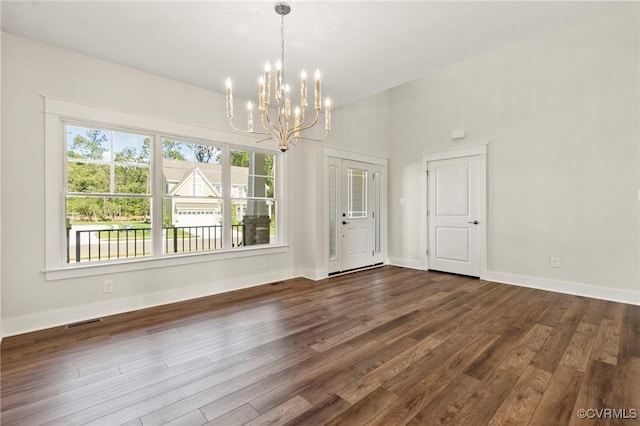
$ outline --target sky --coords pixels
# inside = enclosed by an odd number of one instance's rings
[[[146,138],[152,139],[152,135],[138,134],[127,132],[102,129],[95,129],[100,131],[108,138],[101,146],[106,150],[103,155],[102,160],[106,162],[110,162],[113,154],[121,152],[127,147],[134,148],[137,152],[141,152]],[[180,152],[186,161],[195,161],[194,151],[193,147],[197,145],[191,142],[176,141],[172,139],[173,142],[178,142],[178,144],[172,146],[172,149]],[[69,124],[66,126],[67,132],[67,147],[70,148],[73,141],[76,136],[86,136],[88,130],[92,130],[96,128],[88,128]],[[213,157],[210,162],[215,163]]]

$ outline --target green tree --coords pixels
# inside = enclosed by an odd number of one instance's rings
[[[69,161],[67,171],[67,188],[69,193],[81,193],[108,194],[112,192],[123,194],[148,194],[150,186],[149,156],[150,148],[150,138],[145,139],[142,148],[127,146],[113,156],[113,177],[115,188],[111,188],[111,173],[112,167],[111,160],[104,158],[109,140],[108,135],[96,129],[87,129],[85,136],[77,135],[69,145],[68,154],[75,161]],[[150,211],[148,200],[139,198],[77,197],[69,197],[67,201],[67,213],[74,216],[79,215],[93,220],[99,217],[112,219],[125,216],[140,216],[147,217]],[[95,164],[95,162],[84,162],[83,160],[96,160],[103,164]]]
[[[231,151],[231,164],[232,166],[243,167],[249,167],[250,160],[249,157],[249,153],[245,151]]]
[[[148,153],[143,148],[140,152],[134,147],[130,146],[122,149],[122,151],[116,153],[114,158],[115,162],[130,163],[148,163]]]
[[[69,157],[74,158],[79,158],[99,160],[103,158],[104,153],[108,151],[106,145],[109,141],[109,138],[106,134],[99,130],[91,129],[86,130],[86,136],[76,135],[69,146]]]
[[[220,149],[216,147],[208,145],[194,145],[194,156],[197,162],[202,163],[210,163],[212,158],[213,160],[218,163],[220,162]]]
[[[109,192],[109,166],[105,165],[76,162],[70,162],[68,165],[68,177],[67,182],[68,188],[68,192],[89,193],[105,193]]]
[[[148,194],[150,190],[149,154],[150,140],[146,138],[140,151],[134,146],[127,146],[115,155],[114,178],[115,187],[114,189],[116,193],[127,194]],[[112,220],[119,217],[148,217],[149,213],[147,200],[135,198],[113,198],[104,202],[104,216]],[[148,140],[149,144],[144,145]]]
[[[163,158],[166,159],[180,160],[184,161],[186,159],[182,153],[182,149],[183,143],[166,139],[163,142]],[[147,141],[145,139],[145,144]]]
[[[264,180],[267,187],[267,191],[266,196],[272,198],[274,197],[274,181],[273,177],[274,173],[273,167],[274,168],[275,157],[272,155],[267,155],[264,157],[265,165],[265,173],[268,177]]]
[[[103,213],[103,200],[99,198],[87,197],[75,198],[77,197],[71,197],[67,199],[67,215],[70,216],[78,216],[77,215],[85,217],[92,221]]]
[[[166,139],[164,139],[162,148],[163,148],[163,159],[185,160],[185,158],[181,151],[183,143]],[[151,142],[150,138],[144,138],[142,150],[140,154],[140,158],[148,161],[150,157],[150,152]]]
[[[274,181],[273,177],[275,156],[266,154],[257,157],[259,158],[263,158],[266,178],[265,179],[265,184],[267,188],[266,196],[270,198],[274,198]],[[251,156],[249,152],[245,151],[231,151],[231,166],[250,168],[250,163],[255,156]]]

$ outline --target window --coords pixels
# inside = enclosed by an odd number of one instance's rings
[[[151,211],[150,136],[110,130],[67,125],[66,130],[67,163],[65,203],[68,263],[76,263],[86,260],[100,260],[125,257],[150,256],[152,247],[150,243]]]
[[[275,165],[276,159],[275,155],[242,150],[232,149],[230,154],[232,194],[231,205],[232,238],[235,245],[242,245],[247,246],[263,244],[273,244],[277,242],[276,233]]]
[[[367,193],[367,172],[368,171],[348,168],[348,218],[368,218]]]
[[[219,146],[162,138],[162,174],[164,179],[179,182],[163,193],[163,254],[215,250],[224,248],[223,232],[224,220],[222,216],[224,201],[215,187],[222,185],[222,150]]]
[[[336,260],[338,253],[338,204],[337,206],[338,190],[337,182],[338,176],[338,167],[335,165],[330,165],[329,168],[329,260]]]
[[[286,227],[282,227],[287,201],[279,190],[286,169],[278,151],[267,143],[257,146],[244,138],[222,130],[120,110],[44,96],[45,180],[45,262],[44,269],[46,280],[54,280],[149,269],[286,252]],[[182,175],[175,180],[163,178],[163,161],[165,140],[195,145],[211,146],[219,149],[220,182],[210,185],[203,181],[202,196],[198,185],[193,185],[189,199],[202,198],[213,199],[208,205],[196,205],[172,216],[179,219],[191,216],[188,212],[199,212],[212,223],[223,221],[219,225],[222,232],[221,246],[214,248],[203,247],[200,239],[196,248],[195,241],[199,231],[184,233],[186,250],[188,233],[191,240],[191,251],[175,251],[173,231],[163,210],[168,200],[181,197],[175,190],[182,182]],[[273,198],[269,199],[272,209],[269,244],[244,245],[241,218],[245,215],[247,204],[241,204],[237,215],[238,225],[232,225],[231,158],[231,150],[270,156],[273,162],[271,175]],[[77,222],[107,227],[88,233],[81,233],[79,239],[71,229]],[[86,258],[80,246],[80,262],[76,262],[76,242],[91,242],[92,261]],[[70,175],[85,173],[84,180],[68,180],[69,168],[77,168]],[[194,163],[207,176],[206,168],[215,164],[209,161]],[[69,149],[76,135],[89,141],[79,141]],[[81,213],[82,203],[95,208]],[[232,226],[235,230],[236,241],[232,241]],[[177,234],[179,243],[183,235],[178,228]],[[87,177],[89,173],[95,174],[93,182]],[[89,130],[98,130],[93,135],[86,135]],[[96,251],[100,249],[100,260],[96,260]],[[245,200],[250,198],[245,189]]]
[[[66,155],[65,160],[66,181],[64,211],[66,222],[67,264],[91,263],[138,258],[153,258],[200,252],[209,252],[255,245],[274,245],[277,241],[275,155],[249,150],[241,150],[220,144],[168,137],[152,132],[148,134],[77,123],[64,123]]]
[[[382,211],[382,174],[379,172],[373,172],[374,196],[373,206],[374,232],[374,251],[379,254],[382,250]]]

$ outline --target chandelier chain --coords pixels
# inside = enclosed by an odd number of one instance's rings
[[[284,14],[282,14],[281,17],[281,52],[282,80],[284,84],[285,78],[285,70],[284,63],[285,65],[284,58],[285,58],[284,53],[285,46],[284,37]]]

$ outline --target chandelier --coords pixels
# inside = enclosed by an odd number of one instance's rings
[[[275,63],[275,74],[273,80],[273,98],[271,93],[272,81],[272,70],[268,61],[265,66],[263,75],[259,77],[258,92],[258,107],[260,126],[260,130],[254,130],[253,110],[254,106],[252,102],[247,103],[247,130],[236,128],[233,122],[233,97],[231,80],[227,77],[226,84],[226,112],[231,128],[239,132],[248,134],[251,140],[256,143],[272,140],[276,142],[279,150],[283,152],[287,151],[290,144],[294,145],[299,140],[321,141],[326,138],[331,126],[331,104],[329,99],[325,100],[324,115],[325,134],[323,139],[317,139],[301,136],[303,132],[313,127],[318,123],[322,107],[320,71],[316,70],[314,77],[314,111],[309,118],[306,113],[307,105],[307,77],[304,70],[300,75],[300,92],[299,105],[294,108],[292,117],[291,94],[291,89],[285,80],[284,55],[284,17],[292,10],[288,3],[278,2],[275,6],[275,12],[281,16],[281,58]]]

